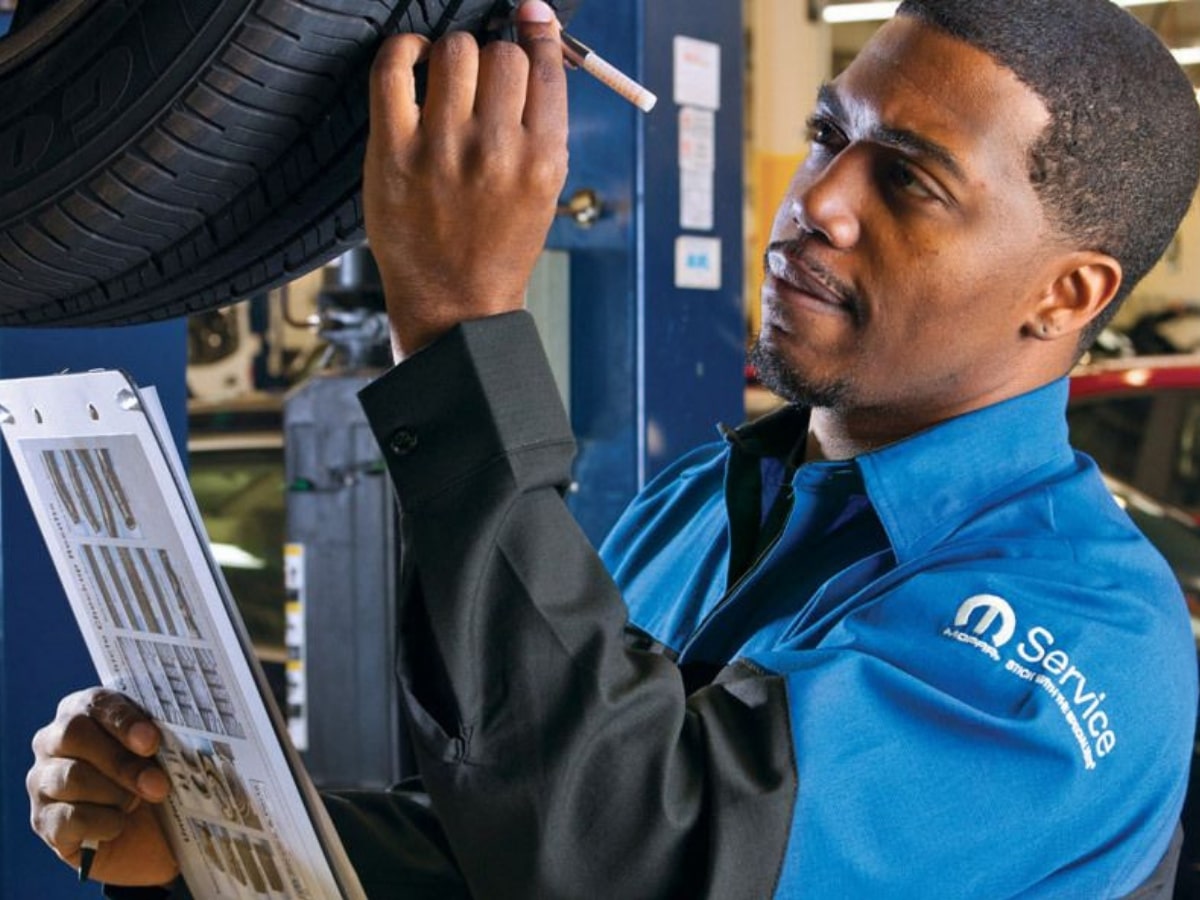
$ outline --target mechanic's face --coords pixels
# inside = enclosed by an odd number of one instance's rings
[[[1029,311],[1045,288],[1065,247],[1055,239],[1028,176],[1028,150],[1050,119],[1041,99],[981,51],[905,16],[888,23],[844,74],[823,89],[811,124],[811,154],[797,173],[775,221],[767,257],[758,358],[767,384],[790,399],[888,421],[894,437],[1027,389],[1013,387],[1027,356]]]

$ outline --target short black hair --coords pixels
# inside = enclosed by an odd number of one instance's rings
[[[1081,351],[1091,344],[1138,282],[1148,273],[1168,247],[1190,205],[1200,174],[1200,105],[1189,80],[1155,32],[1110,0],[903,0],[898,12],[921,20],[983,51],[1034,91],[1046,105],[1051,120],[1031,150],[1029,173],[1048,216],[1060,233],[1083,248],[1104,253],[1118,260],[1124,271],[1123,287],[1105,312],[1090,324],[1081,338]]]

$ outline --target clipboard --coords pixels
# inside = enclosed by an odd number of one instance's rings
[[[149,713],[165,736],[158,757],[173,787],[158,813],[189,888],[195,897],[246,900],[365,900],[363,889],[315,788],[293,746],[223,575],[212,555],[202,521],[155,390],[141,389],[119,370],[0,380],[0,428],[102,685],[129,695]]]

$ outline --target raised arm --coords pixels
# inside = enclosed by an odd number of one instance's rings
[[[431,46],[418,35],[398,35],[384,44],[376,60],[371,81],[371,127],[364,172],[364,212],[371,246],[382,275],[396,358],[407,357],[458,323],[521,308],[527,284],[553,218],[567,170],[567,101],[562,49],[552,8],[534,1],[519,8],[521,45],[496,40],[481,49],[470,35],[455,32]],[[418,108],[414,64],[428,57],[430,74],[424,107]]]
[[[685,885],[714,885],[712,868],[729,877],[742,865],[768,860],[747,884],[766,884],[782,850],[793,792],[786,716],[765,715],[768,694],[783,691],[778,678],[689,700],[679,670],[664,657],[628,647],[622,598],[562,501],[575,446],[531,320],[520,310],[526,284],[551,222],[566,172],[566,80],[557,28],[540,2],[519,9],[521,47],[451,38],[428,48],[418,38],[394,38],[375,68],[365,190],[369,239],[382,271],[398,368],[364,392],[363,401],[389,462],[404,514],[402,681],[424,780],[468,883],[479,897],[582,896],[676,896]],[[428,96],[418,109],[412,65],[429,56]],[[722,706],[711,725],[689,709]],[[750,818],[729,808],[752,798],[758,807]],[[750,749],[744,761],[728,746],[733,734]],[[725,765],[709,766],[712,751],[728,758]]]

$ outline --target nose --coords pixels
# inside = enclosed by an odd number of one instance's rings
[[[787,202],[792,223],[803,231],[822,237],[832,248],[844,250],[857,246],[862,234],[862,213],[869,176],[866,154],[856,153],[856,148],[852,146],[845,149],[818,169],[811,161],[804,163],[798,172]]]

